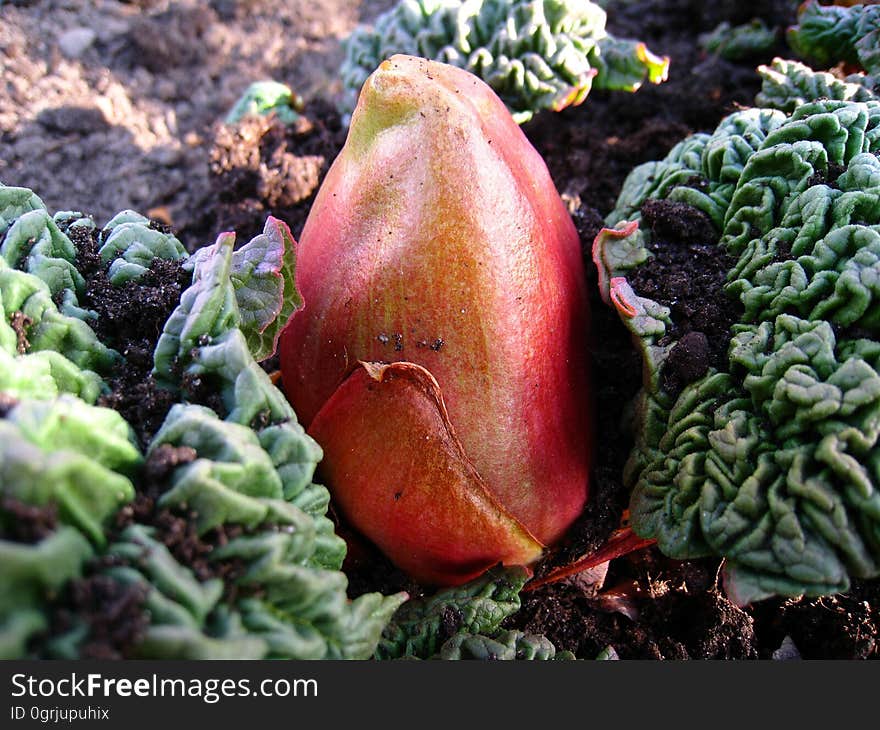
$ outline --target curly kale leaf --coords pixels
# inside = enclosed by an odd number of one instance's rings
[[[112,218],[102,230],[101,245],[98,253],[102,262],[108,266],[108,277],[112,284],[119,286],[129,281],[136,281],[147,271],[153,261],[157,259],[175,261],[187,258],[187,253],[181,242],[173,235],[151,227],[149,219],[133,211],[123,211]]]
[[[298,425],[289,422],[269,427],[259,432],[233,422],[220,420],[212,410],[201,406],[177,404],[150,445],[151,452],[162,446],[193,448],[198,458],[176,470],[171,481],[171,488],[160,499],[160,506],[191,508],[196,512],[196,527],[201,534],[224,524],[237,524],[252,527],[265,523],[298,525],[297,540],[304,540],[309,552],[303,556],[310,566],[337,570],[341,566],[345,551],[344,542],[335,535],[332,522],[325,516],[330,497],[325,488],[310,482],[321,451]]]
[[[116,412],[92,406],[73,396],[67,395],[51,400],[18,400],[0,420],[0,566],[0,657],[12,658],[24,656],[29,639],[48,627],[48,603],[71,580],[84,574],[87,561],[107,543],[107,527],[119,508],[135,496],[130,477],[142,459],[131,438],[129,426]],[[53,510],[43,530],[48,534],[35,534],[31,540],[20,538],[22,516],[12,508],[17,504]]]
[[[295,262],[294,241],[286,224],[270,216],[262,233],[234,252],[234,233],[222,233],[214,245],[202,249],[187,261],[185,266],[194,271],[194,284],[183,293],[180,305],[168,320],[156,349],[154,375],[165,384],[173,386],[182,372],[199,377],[208,372],[220,377],[225,385],[220,389],[230,409],[233,403],[246,410],[233,419],[246,424],[261,412],[269,414],[274,421],[292,418],[292,411],[281,393],[272,387],[266,373],[255,363],[273,354],[283,326],[302,301],[295,285]],[[254,398],[238,397],[253,392]]]
[[[57,353],[78,368],[105,374],[120,359],[118,354],[100,342],[94,332],[85,322],[61,313],[54,302],[48,285],[38,276],[25,273],[12,268],[0,257],[0,308],[3,314],[3,320],[0,324],[0,347],[9,354],[25,356],[34,353]],[[48,357],[57,367],[63,368],[57,358]]]
[[[494,638],[460,632],[443,644],[438,657],[445,660],[538,660],[573,659],[574,655],[569,652],[557,652],[554,646],[546,637],[530,634],[515,630],[501,631]]]
[[[491,637],[500,634],[502,622],[520,608],[519,593],[529,575],[521,568],[498,569],[493,570],[463,586],[442,590],[427,598],[409,601],[400,608],[384,632],[376,653],[377,658],[388,659],[407,657],[427,659],[440,653],[445,642],[459,634],[463,637]]]
[[[46,209],[41,200],[28,189],[0,185],[0,255],[10,267],[19,268],[38,277],[47,284],[52,296],[69,289],[79,295],[84,291],[85,281],[74,265],[76,252],[73,243],[59,228]]]
[[[92,547],[76,528],[62,527],[36,544],[27,544],[0,538],[0,565],[4,566],[0,574],[0,659],[14,659],[26,656],[28,643],[30,639],[48,628],[49,622],[45,607],[51,597],[60,592],[69,581],[82,576],[86,562],[93,556]]]
[[[255,360],[261,361],[275,353],[282,328],[296,310],[302,306],[302,300],[295,283],[295,242],[287,224],[270,216],[267,220],[263,232],[233,254],[231,279],[235,290],[241,318],[240,328],[244,333],[250,350]]]
[[[817,2],[806,2],[800,7],[797,24],[788,30],[787,39],[790,46],[800,56],[811,59],[826,69],[840,61],[860,66],[871,75],[880,72],[880,7],[873,5],[857,5],[849,7],[821,5]]]
[[[9,411],[0,423],[4,437],[0,446],[0,469],[3,496],[31,505],[56,504],[61,521],[76,527],[96,545],[105,544],[104,528],[110,517],[135,496],[130,477],[143,458],[134,444],[130,426],[114,411],[89,405],[72,396],[64,395],[56,399],[43,401],[30,400],[22,401]]]
[[[763,20],[755,19],[749,23],[733,27],[728,21],[723,22],[710,32],[699,37],[700,46],[710,53],[715,54],[727,60],[738,61],[763,55],[769,52],[775,44],[777,39],[776,30],[769,28]]]
[[[873,79],[862,74],[851,74],[844,79],[840,79],[828,72],[815,71],[800,62],[775,58],[770,66],[762,65],[757,68],[762,78],[762,87],[756,98],[756,104],[760,107],[777,109],[790,113],[803,104],[823,99],[854,101],[865,101],[877,99]]]
[[[478,75],[497,92],[520,123],[528,120],[534,113],[543,109],[557,110],[583,101],[594,85],[598,88],[636,90],[646,79],[655,84],[667,79],[669,59],[654,56],[643,43],[613,38],[605,32],[605,11],[595,3],[572,0],[484,0],[475,3],[462,0],[401,0],[395,7],[378,17],[373,28],[359,26],[345,42],[346,57],[341,72],[346,93],[345,110],[351,112],[362,84],[381,61],[398,52],[452,64]]]
[[[409,601],[400,608],[384,631],[375,656],[380,659],[410,658],[454,660],[466,659],[523,660],[573,659],[571,652],[559,652],[546,637],[503,628],[502,623],[520,609],[520,592],[529,575],[523,568],[497,568],[462,586],[442,590],[429,597]]]
[[[786,118],[783,113],[773,110],[748,109],[731,114],[723,120],[712,134],[703,133],[692,135],[676,145],[662,161],[645,163],[635,168],[626,179],[613,211],[605,218],[608,225],[640,219],[640,207],[650,198],[666,198],[687,203],[706,213],[717,229],[722,230],[727,209],[747,161],[766,139]]]
[[[590,64],[597,70],[591,88],[608,90],[636,92],[646,80],[652,84],[660,84],[668,79],[669,58],[658,56],[651,52],[643,42],[626,39],[618,39],[608,34],[599,39],[589,55]]]
[[[700,137],[703,189],[664,188],[660,196],[698,203],[704,195],[720,206],[720,248],[737,257],[722,294],[740,299],[744,315],[732,329],[726,365],[685,387],[675,398],[665,391],[658,375],[675,343],[656,304],[634,293],[625,276],[644,261],[651,234],[615,220],[639,206],[639,198],[625,193],[645,188],[641,178],[628,182],[609,221],[619,224],[598,237],[594,257],[600,265],[602,292],[636,337],[644,356],[645,386],[636,404],[636,444],[624,476],[633,489],[631,513],[633,527],[642,536],[655,537],[662,551],[677,557],[724,555],[727,591],[741,604],[771,595],[824,594],[848,589],[850,578],[880,575],[880,493],[877,482],[880,426],[880,218],[880,103],[827,100],[802,104],[752,138],[751,151],[740,143],[741,135],[714,134],[719,145],[714,154],[736,160],[728,182],[722,182],[722,166],[706,164],[708,144]],[[721,123],[719,130],[743,122],[740,111]],[[731,193],[717,194],[724,185],[732,185]]]
[[[0,236],[4,236],[15,220],[25,213],[37,210],[46,210],[44,203],[34,192],[27,188],[7,186],[0,183]]]
[[[769,245],[749,245],[751,257],[734,271],[739,277],[728,286],[729,291],[739,296],[745,307],[745,320],[752,321],[771,318],[788,311],[810,319],[823,319],[842,327],[853,326],[874,329],[880,324],[880,309],[876,303],[880,288],[880,217],[877,204],[880,199],[880,163],[872,153],[853,156],[844,172],[837,177],[833,188],[825,184],[813,185],[789,204],[778,225],[766,235]]]

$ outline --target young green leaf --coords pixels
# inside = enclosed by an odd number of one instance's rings
[[[283,221],[269,216],[262,233],[233,253],[231,269],[231,278],[239,308],[241,319],[240,328],[245,335],[251,353],[256,361],[262,361],[275,353],[281,330],[292,314],[302,306],[302,300],[296,288],[295,275],[296,261],[295,242],[289,228]]]

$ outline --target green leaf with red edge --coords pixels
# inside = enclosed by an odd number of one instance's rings
[[[249,348],[255,360],[260,361],[272,356],[275,352],[281,330],[291,315],[302,306],[302,299],[296,287],[295,278],[296,259],[294,239],[288,226],[279,219],[269,216],[263,232],[233,254],[230,277],[235,291],[241,317],[240,328],[244,334]]]

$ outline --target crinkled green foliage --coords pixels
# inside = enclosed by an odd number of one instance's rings
[[[42,201],[28,189],[0,185],[0,256],[10,266],[34,275],[47,285],[52,296],[59,301],[59,310],[64,314],[87,321],[96,318],[96,313],[80,308],[78,299],[84,294],[85,282],[76,267],[76,248],[67,233],[74,228],[96,229],[94,220],[78,212],[66,211],[50,216]],[[177,260],[187,256],[184,247],[174,236],[151,227],[148,219],[133,211],[123,211],[110,220],[99,236],[101,260],[108,265],[108,276],[115,285],[140,278],[154,258]]]
[[[407,602],[397,613],[384,632],[376,654],[381,658],[394,658],[407,657],[428,658],[438,653],[446,640],[455,633],[494,635],[500,631],[502,621],[520,608],[519,592],[529,576],[523,568],[493,569],[465,585],[442,590],[430,597]]]
[[[258,362],[274,354],[282,328],[296,309],[303,305],[295,283],[295,243],[287,224],[270,216],[267,220],[262,233],[234,252],[232,256],[230,277],[232,281],[241,319],[240,328],[245,335],[249,350]]]
[[[0,574],[0,659],[20,658],[27,655],[29,639],[48,628],[48,618],[44,609],[46,603],[61,591],[67,582],[82,575],[86,563],[93,555],[92,549],[85,537],[75,528],[62,526],[51,535],[33,545],[0,538],[0,565],[4,566]]]
[[[431,659],[536,659],[573,658],[569,652],[557,653],[554,646],[545,637],[504,630],[501,623],[520,609],[519,593],[529,574],[522,568],[496,568],[462,586],[442,590],[428,597],[409,601],[400,608],[384,631],[375,656],[383,659],[408,658]]]
[[[299,117],[298,111],[302,109],[303,102],[288,86],[282,83],[270,80],[265,80],[252,83],[237,101],[224,120],[226,124],[235,124],[248,115],[265,116],[274,112],[283,124],[290,125],[296,122]]]
[[[406,596],[364,595],[351,602],[346,595],[347,581],[340,568],[346,549],[327,516],[329,493],[311,480],[322,451],[300,427],[290,406],[255,361],[241,327],[258,334],[252,338],[263,354],[275,344],[277,321],[300,302],[293,289],[292,239],[281,223],[272,221],[261,239],[233,254],[232,236],[223,236],[213,248],[192,258],[193,280],[167,324],[156,351],[157,377],[182,396],[147,449],[147,458],[161,448],[182,448],[194,457],[171,469],[157,507],[194,518],[194,528],[208,540],[213,530],[231,530],[233,537],[210,553],[225,579],[201,577],[166,546],[157,528],[135,522],[121,531],[113,526],[119,509],[134,498],[134,483],[144,459],[134,443],[130,427],[117,412],[91,405],[105,386],[101,377],[120,357],[100,343],[86,321],[58,313],[42,268],[27,274],[0,258],[0,278],[4,319],[0,324],[0,382],[5,416],[0,417],[0,490],[5,501],[0,503],[0,656],[37,655],[76,657],[90,630],[83,620],[63,635],[45,636],[51,605],[70,580],[98,572],[143,594],[147,629],[131,651],[134,656],[160,658],[367,658],[373,653],[384,625]],[[140,215],[126,210],[99,233],[100,255],[116,285],[139,278],[156,257],[177,260],[186,256],[175,237],[153,229]],[[58,526],[34,545],[17,541],[11,528],[12,502],[56,508]],[[45,212],[39,200],[16,189],[0,188],[6,238],[29,212]],[[182,377],[208,378],[221,397],[223,414],[185,401]],[[91,219],[65,212],[43,227],[64,239],[73,226],[95,227]],[[31,269],[27,256],[15,255],[15,266]],[[73,245],[61,258],[72,263],[76,253]]]
[[[0,236],[5,235],[11,225],[22,215],[35,210],[45,210],[45,206],[42,201],[34,192],[27,188],[7,186],[0,183]]]
[[[81,576],[87,559],[106,544],[106,529],[116,511],[135,496],[129,476],[141,462],[141,455],[132,442],[129,426],[115,411],[92,406],[73,396],[64,395],[52,400],[24,400],[15,404],[0,422],[0,566],[0,657],[9,658],[23,655],[28,638],[48,627],[44,606],[70,579]],[[59,528],[35,544],[21,543],[6,536],[14,533],[16,515],[8,511],[10,501],[38,507],[55,506]]]
[[[799,23],[788,30],[787,37],[789,44],[796,53],[823,68],[830,68],[842,63],[863,69],[841,79],[831,73],[816,71],[800,62],[776,58],[770,67],[760,66],[758,70],[763,79],[762,89],[755,99],[758,106],[775,108],[790,113],[802,104],[825,99],[860,101],[876,100],[880,80],[880,6],[873,5],[837,6],[822,6],[815,2],[806,2],[799,8]]]
[[[109,265],[107,273],[111,283],[118,285],[137,280],[144,274],[155,259],[176,261],[186,257],[186,251],[181,242],[171,234],[151,227],[149,219],[133,211],[123,211],[108,222],[102,231],[99,253],[102,262]]]
[[[172,388],[182,375],[213,378],[229,414],[229,420],[247,425],[257,420],[280,422],[296,418],[283,393],[273,386],[267,374],[256,362],[240,326],[248,326],[263,354],[266,341],[264,334],[275,324],[259,324],[265,329],[260,334],[255,323],[260,321],[252,301],[259,289],[259,275],[251,271],[249,254],[233,255],[234,234],[221,234],[216,243],[195,257],[193,285],[184,292],[179,306],[169,318],[157,345],[154,357],[154,376],[160,382]],[[267,293],[268,306],[281,313],[282,307],[276,305],[276,295],[293,283],[283,276],[274,280]],[[239,295],[250,318],[244,323]],[[233,277],[239,273],[237,289]]]
[[[798,24],[788,30],[787,39],[790,46],[797,54],[827,68],[841,61],[860,66],[871,75],[880,72],[880,7],[873,5],[856,5],[848,7],[833,5],[821,5],[813,0],[802,5],[798,15]]]
[[[524,122],[540,109],[559,109],[582,102],[592,88],[635,91],[646,79],[655,84],[666,79],[668,59],[655,56],[640,42],[613,38],[605,32],[605,11],[593,2],[574,0],[401,0],[395,7],[378,17],[373,27],[359,26],[345,42],[346,58],[341,70],[346,95],[343,103],[348,113],[354,108],[358,92],[369,74],[385,59],[397,53],[424,57],[464,68],[482,78],[506,102],[517,121]]]
[[[444,643],[439,654],[439,659],[450,660],[535,660],[574,659],[573,653],[567,652],[557,653],[552,643],[544,636],[528,634],[517,630],[508,630],[500,632],[493,638],[460,632]]]
[[[63,357],[75,367],[101,374],[106,373],[119,360],[119,355],[99,341],[93,330],[83,321],[61,313],[55,303],[49,286],[39,277],[12,268],[4,259],[0,258],[0,308],[3,314],[3,320],[0,324],[0,347],[7,353],[16,357],[40,353],[55,353]],[[51,370],[64,369],[57,357],[44,357]],[[20,333],[12,326],[17,320]],[[25,357],[20,362],[29,362]]]
[[[687,203],[705,212],[720,231],[723,226],[730,204],[745,165],[757,149],[763,146],[767,137],[786,120],[786,115],[776,110],[748,109],[730,115],[723,120],[712,134],[701,133],[692,135],[676,145],[663,161],[645,163],[635,168],[625,181],[615,207],[605,220],[611,226],[623,221],[640,220],[640,207],[648,198],[666,198]]]
[[[87,403],[95,403],[105,386],[103,379],[95,372],[81,369],[59,353],[54,351],[44,351],[28,354],[20,355],[0,347],[0,391],[12,397],[41,399],[54,397],[62,393],[69,393],[77,396]]]
[[[45,209],[34,209],[19,215],[5,233],[0,251],[3,258],[10,266],[19,267],[39,277],[49,288],[53,296],[64,290],[70,290],[81,295],[85,285],[84,279],[74,266],[75,250],[69,238],[63,234]],[[0,188],[0,195],[8,193],[9,188]]]
[[[618,227],[599,236],[595,252],[607,300],[615,304],[645,355],[646,385],[637,403],[637,442],[625,476],[634,489],[630,511],[636,532],[657,539],[662,551],[679,558],[715,554],[726,557],[726,585],[732,597],[744,603],[774,594],[824,594],[848,589],[850,578],[880,574],[880,444],[880,160],[880,103],[828,100],[799,105],[790,116],[758,110],[738,112],[725,119],[714,134],[682,143],[664,162],[652,163],[649,182],[644,165],[633,172],[609,220]],[[733,328],[726,368],[708,373],[673,398],[661,388],[659,374],[675,340],[668,337],[669,311],[633,292],[625,275],[645,260],[650,234],[623,226],[648,197],[682,200],[710,213],[720,232],[720,246],[736,258],[724,290],[743,304],[743,319]],[[683,181],[681,148],[689,149],[688,168],[701,176],[700,188],[682,187]],[[712,155],[732,164],[711,164]]]
[[[790,113],[804,103],[825,99],[859,101],[867,101],[877,99],[874,78],[861,74],[851,74],[842,80],[827,72],[815,71],[809,67],[796,61],[775,58],[770,66],[759,66],[758,71],[762,78],[762,87],[756,98],[756,104],[761,107],[778,109]]]
[[[700,46],[710,53],[718,55],[727,60],[736,61],[755,57],[770,52],[777,40],[776,30],[768,27],[765,22],[759,19],[754,19],[750,23],[734,26],[725,20],[709,33],[700,36],[699,40]]]

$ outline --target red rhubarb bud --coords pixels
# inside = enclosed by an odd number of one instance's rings
[[[293,315],[282,335],[280,350],[284,389],[307,429],[324,449],[322,473],[342,514],[396,563],[422,582],[452,584],[470,579],[496,563],[528,564],[561,535],[582,510],[587,495],[590,440],[587,359],[588,304],[578,236],[543,162],[497,96],[478,78],[453,66],[396,55],[379,67],[364,85],[346,143],[321,186],[300,239],[296,275],[304,306]]]

